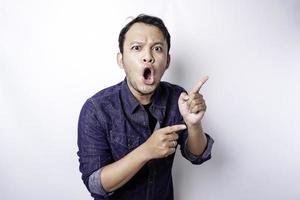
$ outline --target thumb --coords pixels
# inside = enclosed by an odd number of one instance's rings
[[[189,100],[189,97],[186,92],[182,92],[179,97],[178,102],[178,103],[182,104]]]

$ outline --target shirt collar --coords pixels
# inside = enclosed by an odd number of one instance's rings
[[[152,104],[150,108],[150,112],[155,115],[158,119],[162,119],[164,115],[166,108],[168,95],[169,91],[162,87],[162,86],[161,82],[158,87],[156,89],[153,95],[152,100]],[[126,110],[130,112],[130,114],[133,114],[137,108],[141,105],[131,92],[128,86],[126,77],[122,83],[121,97],[123,100],[125,107]]]
[[[135,110],[140,104],[134,96],[131,92],[127,84],[127,82],[126,77],[125,79],[122,83],[121,97],[124,103],[125,109],[129,111],[131,115]]]

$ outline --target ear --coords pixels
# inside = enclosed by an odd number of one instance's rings
[[[117,62],[120,68],[123,68],[123,60],[122,53],[119,52],[117,55]]]
[[[170,64],[171,58],[170,54],[168,54],[167,57],[167,63],[166,68],[167,70]]]

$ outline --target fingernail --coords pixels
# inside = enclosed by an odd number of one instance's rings
[[[186,129],[187,128],[185,124],[182,124],[180,128],[182,129]]]

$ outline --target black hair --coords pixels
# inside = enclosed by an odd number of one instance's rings
[[[142,14],[141,14],[139,15],[123,27],[119,34],[119,40],[118,38],[119,45],[119,49],[122,54],[123,52],[123,48],[125,37],[126,34],[133,24],[138,23],[144,23],[146,24],[155,26],[160,29],[160,30],[164,36],[167,42],[168,48],[168,53],[170,49],[170,35],[164,23],[160,18],[153,16]]]

